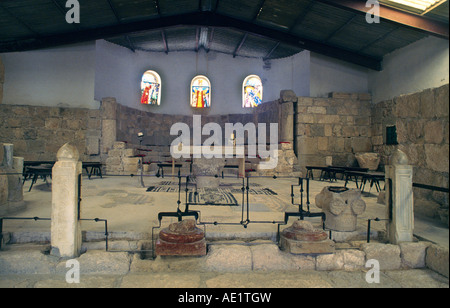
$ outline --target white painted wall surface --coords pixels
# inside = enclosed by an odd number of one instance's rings
[[[311,64],[310,68],[311,72],[310,77],[310,93],[311,97],[328,97],[330,92],[363,93],[368,93],[369,91],[368,77],[369,69],[315,53],[311,53]]]
[[[95,63],[95,43],[84,44],[34,51],[9,53],[1,54],[5,68],[5,74],[3,104],[42,106],[76,107],[96,109],[100,105],[94,99]]]
[[[261,59],[257,59],[238,57],[234,58],[230,55],[213,52],[207,53],[202,50],[197,53],[188,51],[184,52],[154,53],[139,51],[133,52],[125,48],[100,40],[96,45],[95,99],[100,100],[104,97],[115,97],[120,104],[138,109],[157,113],[189,115],[193,114],[195,110],[189,104],[191,79],[200,74],[207,76],[212,84],[212,103],[207,113],[211,115],[218,114],[243,113],[252,113],[251,109],[242,109],[242,83],[247,75],[256,74],[261,77],[264,89],[263,94],[263,102],[272,101],[279,98],[280,90],[287,89],[292,89],[300,96],[309,96],[309,52],[303,52],[292,57],[271,61],[271,68],[267,70],[263,68],[264,64]],[[140,80],[144,72],[149,69],[157,71],[162,78],[162,98],[160,106],[140,105]]]
[[[369,77],[370,90],[372,94],[372,101],[375,103],[393,98],[405,94],[415,93],[430,88],[434,88],[449,83],[449,41],[433,37],[428,37],[393,52],[385,57],[383,63],[383,71],[379,72],[371,71]]]

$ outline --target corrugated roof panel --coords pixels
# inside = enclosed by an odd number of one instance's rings
[[[355,50],[360,50],[381,36],[391,31],[393,27],[392,24],[386,23],[374,23],[370,24],[365,21],[365,16],[361,15],[357,15],[350,23],[346,25],[339,31],[329,38],[327,42],[333,45]]]
[[[12,40],[16,38],[24,38],[32,36],[33,34],[26,26],[18,24],[16,20],[5,11],[0,9],[0,40]]]
[[[80,22],[79,26],[84,29],[88,29],[100,27],[104,27],[119,24],[113,12],[106,1],[79,0],[78,0],[80,4]]]
[[[151,31],[145,32],[129,35],[129,37],[133,44],[136,49],[140,49],[148,51],[162,52],[166,51],[163,43],[162,34],[162,30],[155,30]]]
[[[289,29],[294,25],[297,18],[300,14],[308,5],[308,1],[277,0],[266,0],[262,8],[257,17],[257,22],[266,23],[270,25],[284,29]]]
[[[214,32],[213,39],[210,45],[210,50],[228,53],[233,53],[236,47],[241,41],[244,34],[241,32],[233,29],[223,28],[215,28]]]
[[[124,22],[128,22],[141,20],[146,18],[157,17],[158,15],[157,9],[154,1],[142,0],[135,0],[131,1],[127,0],[110,0],[113,6],[117,12],[121,21]]]
[[[263,58],[270,52],[277,42],[272,40],[270,40],[253,35],[248,34],[245,41],[237,55],[240,56],[248,57]]]
[[[161,16],[171,16],[181,14],[191,13],[199,10],[199,1],[187,0],[159,0],[159,5]],[[148,2],[152,2],[154,1],[150,1]]]
[[[177,50],[181,51],[190,50],[195,50],[196,42],[196,27],[176,27],[174,28],[169,28],[165,30],[166,38],[168,46],[169,51],[173,51]]]
[[[294,26],[291,32],[294,34],[319,41],[325,40],[334,32],[351,19],[354,15],[354,13],[344,10],[328,6],[321,3],[314,3],[311,7],[309,12],[305,16],[302,22]]]
[[[14,16],[14,20],[13,23],[17,23],[16,18],[28,26],[34,31],[38,33],[53,34],[74,30],[74,26],[66,22],[65,16],[51,0],[38,0],[34,2],[17,1],[17,3],[8,1],[1,3],[4,8],[6,8],[5,14]]]
[[[254,19],[258,15],[261,3],[261,0],[244,0],[246,1],[238,0],[220,0],[217,9],[217,13],[243,20],[250,21]]]
[[[294,47],[291,46],[283,43],[281,43],[275,50],[272,54],[270,58],[271,59],[276,59],[288,57],[303,51],[302,49]]]
[[[376,42],[364,50],[364,53],[372,55],[384,56],[385,55],[410,44],[427,36],[426,34],[411,30],[403,28],[399,28],[392,32],[387,36]]]

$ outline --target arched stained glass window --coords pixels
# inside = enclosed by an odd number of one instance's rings
[[[190,100],[191,107],[200,108],[205,108],[211,106],[211,84],[208,78],[204,76],[200,75],[193,78],[191,83],[191,87]]]
[[[149,105],[160,105],[161,97],[161,79],[158,73],[154,71],[149,70],[144,73],[142,77],[141,84],[141,103]]]
[[[251,75],[244,79],[243,86],[243,108],[249,108],[258,106],[262,103],[263,93],[263,88],[261,80],[259,76],[255,75]]]

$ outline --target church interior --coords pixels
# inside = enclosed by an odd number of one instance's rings
[[[66,259],[76,259],[86,275],[125,275],[120,280],[103,282],[108,286],[189,287],[311,287],[315,281],[299,275],[310,272],[349,272],[355,288],[367,284],[368,260],[378,261],[388,287],[448,287],[449,204],[449,1],[221,0],[5,0],[0,2],[0,287],[18,286],[16,275],[32,275],[22,287],[46,286],[69,287],[64,281]],[[162,274],[184,270],[200,276],[203,282],[165,281]],[[260,278],[282,270],[287,281]],[[327,276],[321,280],[327,286],[344,287]],[[245,273],[260,275],[255,280],[239,283]],[[54,275],[54,280],[39,281],[40,274]],[[145,280],[143,273],[159,275],[160,279]],[[408,272],[409,278],[400,281],[399,270]]]

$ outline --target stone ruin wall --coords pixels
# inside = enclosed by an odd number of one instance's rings
[[[413,182],[423,184],[447,188],[449,187],[449,84],[437,88],[429,89],[417,93],[399,96],[393,99],[380,102],[373,106],[372,111],[372,128],[371,128],[373,149],[381,154],[381,165],[386,164],[390,155],[397,147],[408,155],[410,165],[414,165],[413,172]],[[414,187],[415,212],[430,218],[440,219],[448,225],[448,193],[438,192]],[[386,126],[392,126],[396,126],[398,146],[392,145],[386,145]]]
[[[101,136],[101,127],[100,110],[94,110],[75,108],[43,107],[39,106],[26,106],[6,105],[2,104],[0,107],[0,141],[4,143],[9,143],[14,144],[15,155],[23,157],[25,161],[55,161],[57,152],[61,146],[68,142],[76,146],[80,153],[80,158],[84,161],[98,161],[99,149],[99,143]]]
[[[296,151],[302,171],[306,174],[305,166],[311,165],[320,166],[330,165],[341,166],[358,166],[354,154],[368,152],[372,152],[371,133],[371,98],[370,94],[363,93],[359,94],[341,93],[330,93],[329,98],[298,97],[296,105],[294,130]]]

